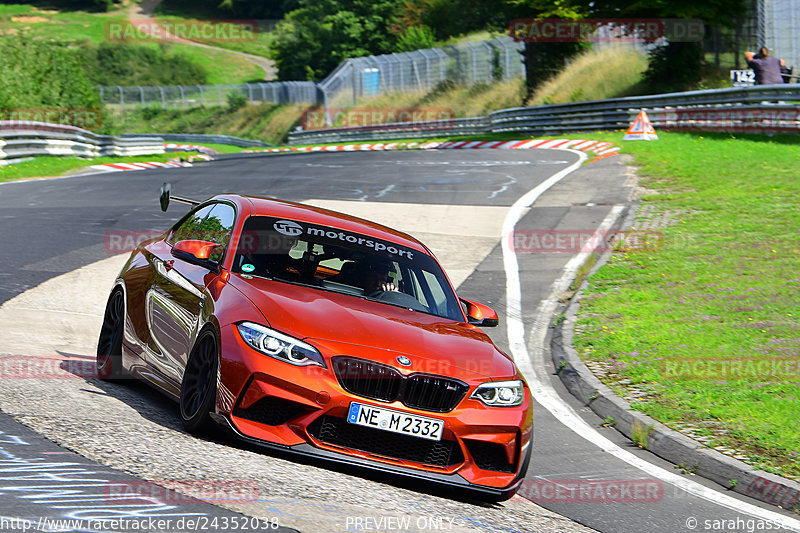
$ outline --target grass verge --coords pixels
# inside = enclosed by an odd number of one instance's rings
[[[793,479],[800,478],[800,280],[797,229],[800,224],[800,181],[800,138],[789,136],[659,133],[660,141],[621,143],[621,134],[597,134],[589,137],[610,140],[634,156],[643,178],[640,184],[649,189],[636,220],[636,229],[653,232],[659,246],[636,250],[621,248],[590,279],[581,303],[574,344],[584,359],[603,369],[598,377],[616,390],[623,388],[635,408],[709,445],[742,459],[759,468]]]
[[[45,177],[57,177],[89,166],[114,163],[159,162],[163,162],[175,159],[185,158],[196,153],[192,152],[172,153],[124,157],[101,157],[90,159],[75,157],[41,156],[31,160],[9,165],[0,166],[0,182],[5,182],[23,179]]]

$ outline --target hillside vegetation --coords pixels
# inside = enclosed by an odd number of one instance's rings
[[[640,52],[630,47],[591,50],[572,60],[567,67],[558,74],[539,85],[532,98],[528,100],[527,105],[540,105],[564,103],[638,95],[644,93],[643,77],[647,67],[647,57]]]
[[[431,91],[389,94],[361,101],[350,110],[380,110],[419,109],[461,118],[483,116],[497,110],[527,105],[601,99],[636,94],[641,88],[643,71],[646,67],[646,58],[631,49],[620,51],[608,49],[588,53],[571,62],[559,75],[543,84],[530,101],[525,101],[525,81],[520,79],[463,87],[450,82],[441,83]],[[153,132],[216,133],[255,139],[277,144],[286,142],[289,131],[301,124],[302,115],[309,108],[301,106],[278,106],[264,104],[244,106],[235,109],[225,106],[188,109],[184,110],[134,109],[108,114],[105,127],[110,133],[127,132]],[[603,76],[596,75],[600,71],[605,72]]]

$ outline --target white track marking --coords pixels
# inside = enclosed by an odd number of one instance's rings
[[[619,447],[586,422],[569,406],[564,403],[546,379],[547,371],[543,360],[534,361],[525,342],[525,327],[522,319],[521,288],[517,256],[511,245],[514,228],[525,212],[542,194],[565,177],[579,168],[587,157],[585,153],[574,150],[566,150],[579,155],[579,161],[555,174],[517,200],[509,210],[503,224],[502,251],[507,281],[506,292],[506,321],[509,346],[515,361],[528,382],[535,400],[552,414],[554,418],[578,435],[607,453],[650,475],[698,497],[729,509],[778,524],[790,531],[800,531],[800,521],[731,497],[650,463]],[[571,278],[586,256],[582,257],[583,251],[568,263],[560,279],[553,284],[554,289],[549,298],[540,304],[531,334],[530,344],[534,351],[541,353],[549,320],[557,305],[557,296],[565,281]],[[613,221],[610,214],[600,226],[609,226]]]

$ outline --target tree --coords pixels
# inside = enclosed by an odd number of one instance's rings
[[[586,45],[577,41],[571,42],[542,42],[526,41],[523,54],[526,71],[526,101],[532,96],[537,86],[548,78],[558,73],[564,66],[566,60],[585,49]],[[572,20],[583,18],[588,11],[585,6],[573,5],[563,0],[550,1],[542,0],[506,0],[506,12],[509,16],[509,20],[518,19],[545,19],[554,18]]]
[[[279,80],[320,80],[330,72],[342,61],[350,57],[394,52],[397,39],[390,31],[400,7],[400,0],[300,0],[301,7],[289,13],[284,20],[278,23],[271,49],[273,58],[279,70]]]

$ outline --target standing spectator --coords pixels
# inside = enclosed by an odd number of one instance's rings
[[[785,61],[781,59],[769,56],[769,50],[762,46],[758,54],[748,51],[744,53],[748,66],[753,69],[755,76],[755,83],[758,85],[779,84],[783,83],[783,79],[781,75],[782,68],[785,68]]]

